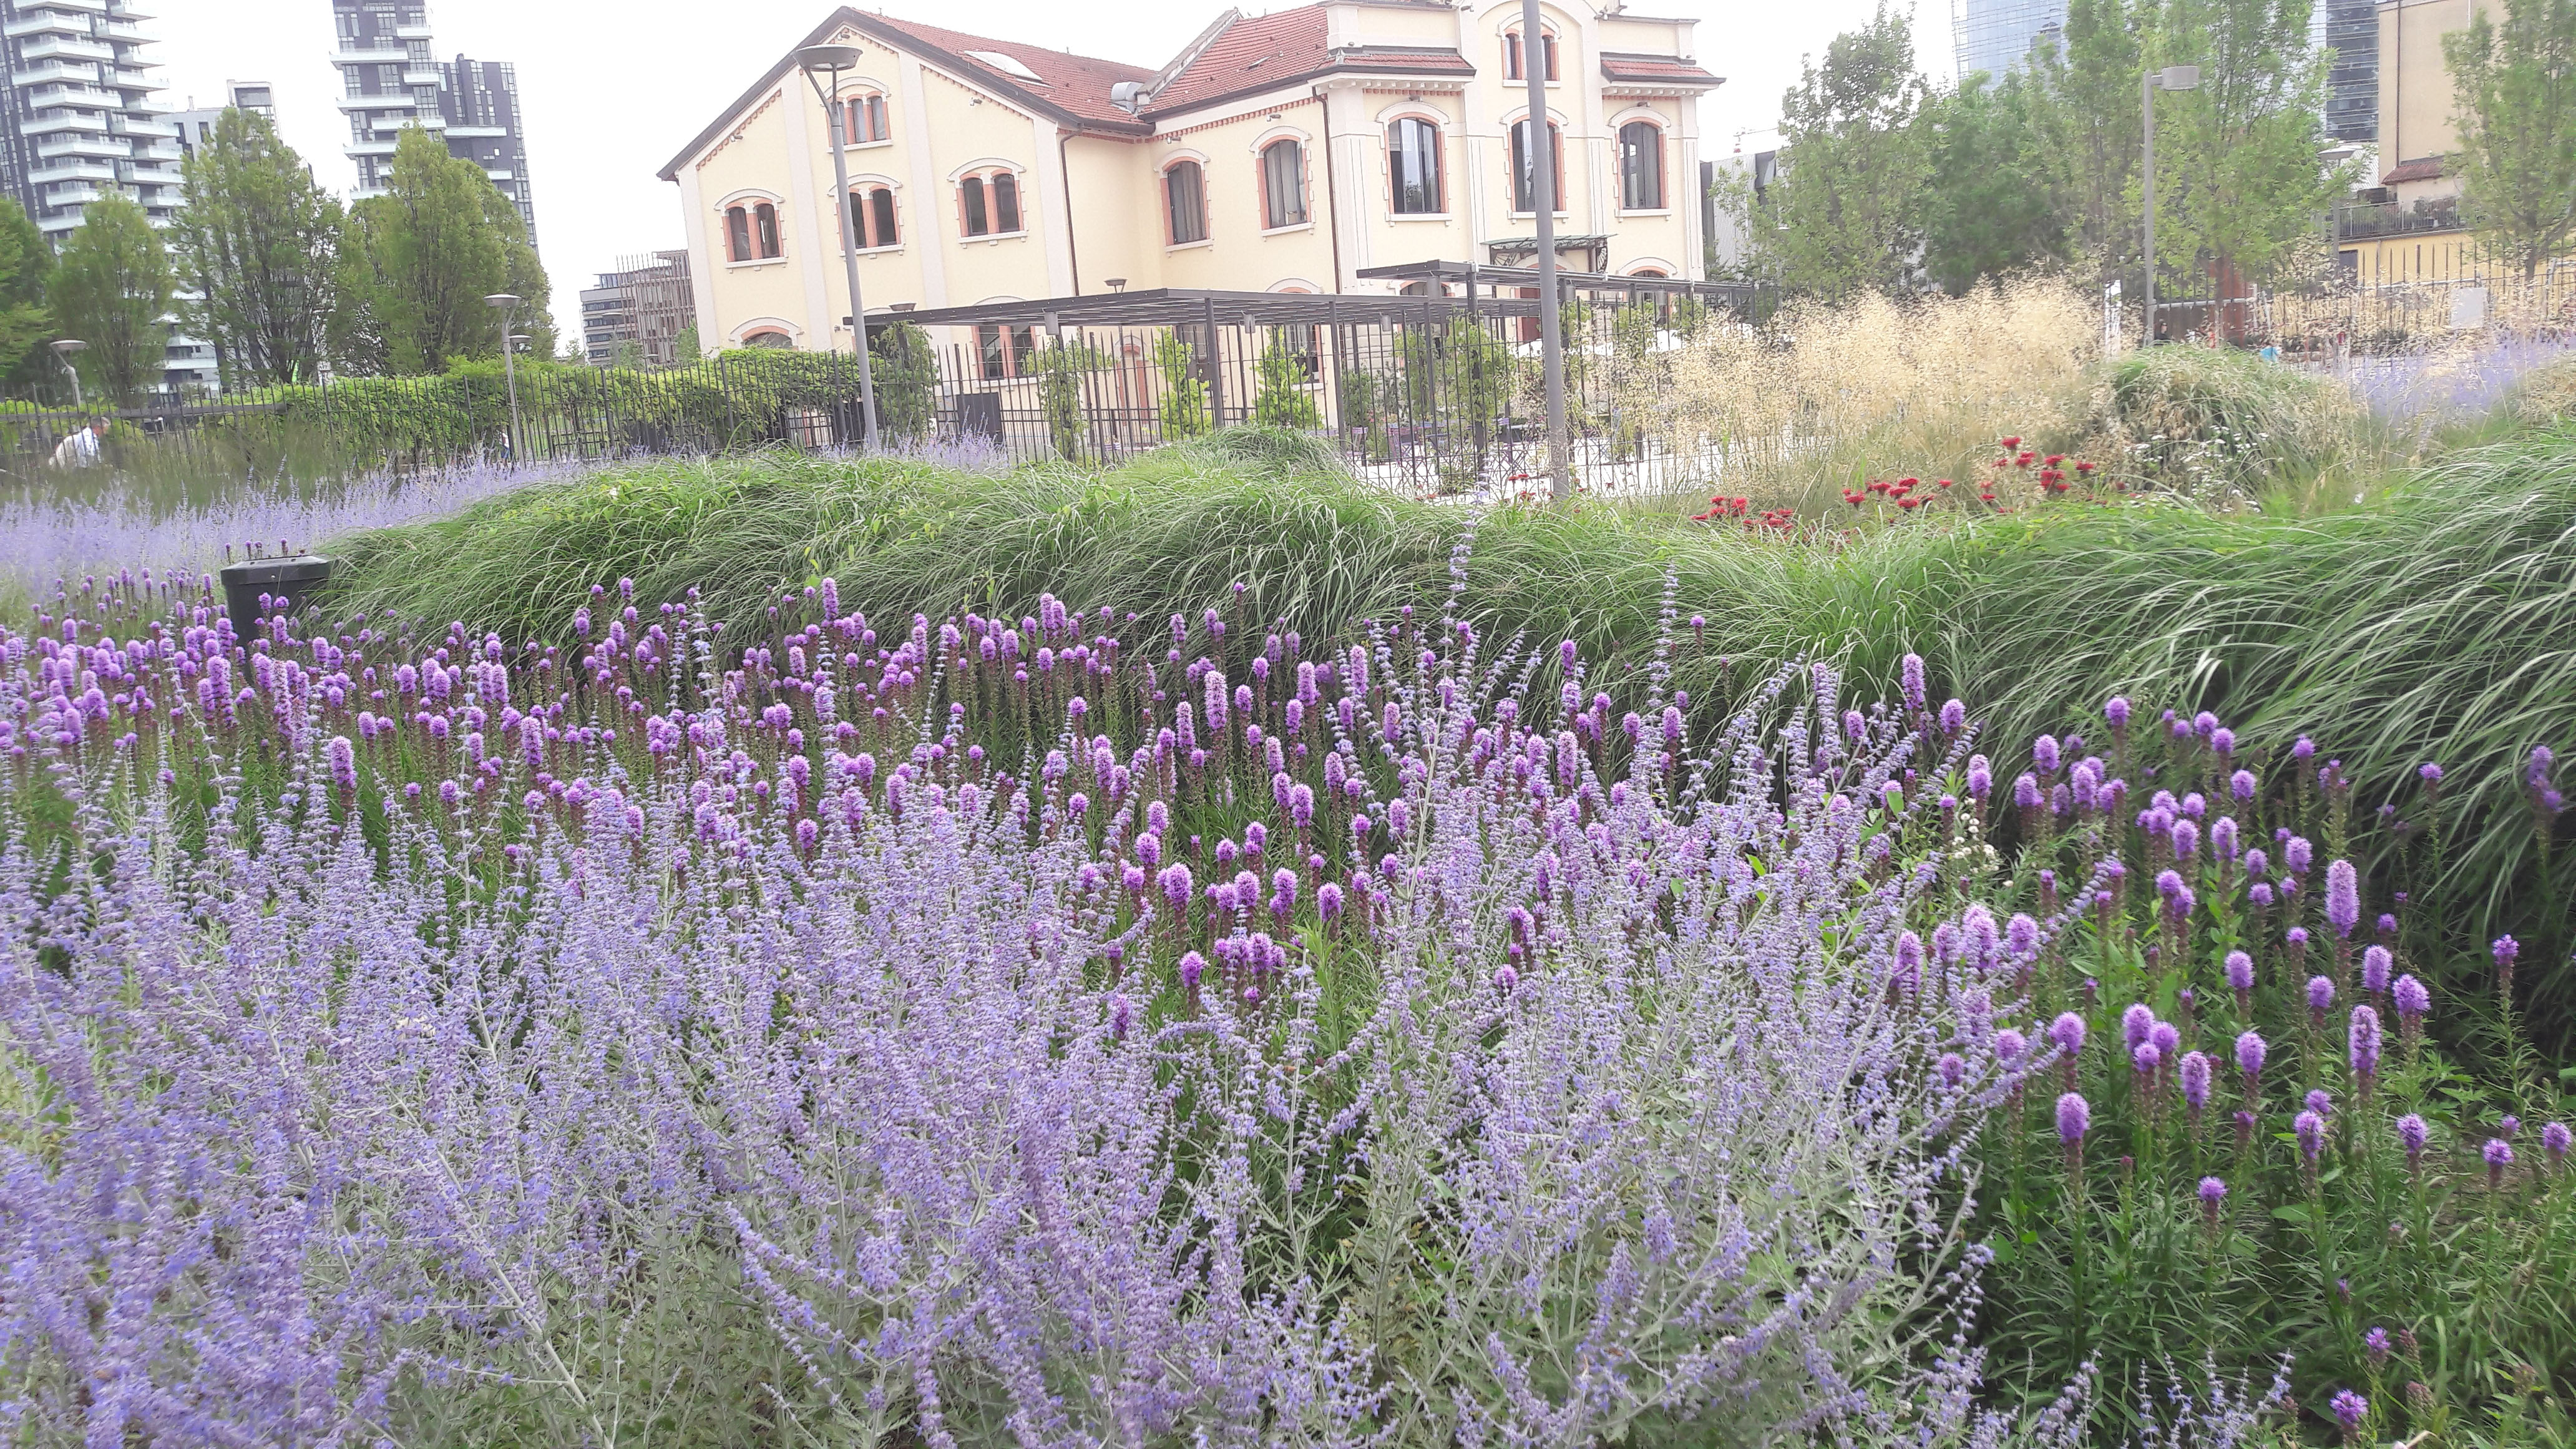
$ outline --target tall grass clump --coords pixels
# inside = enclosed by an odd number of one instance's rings
[[[2375,452],[2356,452],[2357,433],[2369,416],[2343,388],[2254,354],[2233,349],[2175,345],[2127,354],[2104,368],[2085,427],[2096,448],[2126,478],[2221,507],[2259,498],[2265,492],[2319,484],[2330,471],[2346,482],[2369,478],[2380,460]]]
[[[1722,453],[1719,482],[1762,506],[1794,506],[1811,515],[1829,512],[1840,493],[1877,476],[1978,476],[1997,438],[2013,433],[2063,439],[2080,420],[2083,370],[2100,354],[2098,306],[2063,280],[2034,278],[1988,285],[1964,296],[1895,301],[1876,294],[1837,304],[1814,300],[1790,304],[1764,328],[1710,326],[1671,360],[1670,387],[1657,423],[1675,449],[1696,450],[1705,439]]]
[[[0,1227],[13,1267],[0,1315],[0,1405],[32,1443],[1133,1445],[1756,1444],[1823,1435],[1933,1445],[2077,1443],[2091,1403],[2082,1390],[2019,1421],[1975,1414],[1974,1280],[1955,1190],[1989,1113],[2057,1070],[2052,1054],[2005,1049],[2032,1008],[1983,948],[1997,921],[1946,865],[1957,813],[1911,782],[1960,769],[1970,742],[1955,710],[1856,706],[1829,667],[1775,671],[1734,718],[1693,730],[1663,672],[1606,680],[1572,646],[1488,636],[1447,608],[1399,613],[1337,645],[1302,639],[1225,593],[1132,639],[1049,596],[1024,615],[866,616],[827,578],[734,627],[602,587],[557,643],[374,627],[238,638],[208,593],[109,583],[0,644],[0,1083]],[[2231,1442],[2273,1403],[2222,1398],[2205,1412]],[[2080,927],[2080,911],[2032,924],[2041,947]]]

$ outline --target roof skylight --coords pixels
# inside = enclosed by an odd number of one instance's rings
[[[980,50],[971,50],[964,53],[970,58],[1013,77],[1040,84],[1045,84],[1042,78],[1022,62],[1013,57],[996,51]]]

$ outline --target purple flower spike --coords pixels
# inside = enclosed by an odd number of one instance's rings
[[[2106,720],[2115,731],[2124,730],[2131,718],[2132,708],[2129,701],[2123,697],[2115,696],[2107,700],[2104,711]]]
[[[2364,1335],[2364,1345],[2371,1367],[2375,1370],[2383,1367],[2391,1355],[2392,1349],[2391,1339],[2385,1328],[2374,1326]]]
[[[2320,1016],[2332,1007],[2335,994],[2334,984],[2331,978],[2321,975],[2310,977],[2306,987],[2306,998],[2311,1014]]]
[[[2224,1180],[2216,1176],[2204,1176],[2200,1181],[2197,1192],[2207,1226],[2214,1231],[2219,1225],[2228,1189]]]
[[[2140,1043],[2131,1053],[2135,1071],[2142,1077],[2152,1077],[2163,1060],[2162,1052],[2152,1043]]]
[[[2010,1067],[2018,1063],[2028,1050],[2027,1040],[2019,1030],[2006,1029],[1996,1033],[1993,1050],[1998,1062]]]
[[[2398,977],[2391,989],[2393,1003],[2403,1021],[2411,1022],[2428,1014],[2430,1005],[2429,992],[2417,978],[2409,974]]]
[[[2490,1192],[2501,1189],[2504,1172],[2511,1166],[2515,1159],[2511,1146],[2500,1138],[2491,1138],[2484,1145],[2482,1155],[2488,1169]]]
[[[2122,1022],[2124,1045],[2133,1051],[2136,1047],[2147,1042],[2155,1024],[2155,1017],[2152,1009],[2142,1003],[2133,1003],[2122,1013]]]
[[[2348,1436],[2357,1435],[2368,1412],[2368,1402],[2365,1397],[2349,1389],[2337,1391],[2330,1401],[2329,1406],[2331,1412]]]
[[[2337,860],[2328,864],[2324,911],[2326,921],[2339,938],[2349,938],[2360,920],[2361,913],[2357,873],[2349,861]]]
[[[2419,1163],[2429,1138],[2429,1130],[2425,1119],[2418,1114],[2410,1113],[2399,1118],[2395,1124],[2395,1129],[2411,1167]]]
[[[2241,950],[2234,950],[2227,953],[2224,959],[2224,967],[2226,978],[2231,988],[2240,995],[2251,992],[2254,982],[2254,972],[2251,955]]]
[[[2353,1007],[2348,1024],[2348,1061],[2353,1074],[2363,1085],[2365,1092],[2378,1070],[2382,1045],[2382,1028],[2377,1012],[2368,1004]]]
[[[2178,1071],[2182,1093],[2192,1114],[2196,1117],[2206,1106],[2211,1090],[2213,1071],[2212,1064],[2207,1054],[2194,1050],[2182,1058]]]
[[[2049,1039],[2062,1053],[2071,1058],[2080,1054],[2088,1032],[2084,1020],[2074,1012],[2061,1012],[2052,1022],[2047,1033]]]
[[[2321,1155],[2324,1143],[2324,1118],[2314,1111],[2301,1111],[2294,1120],[2294,1128],[2302,1156],[2312,1167]]]
[[[2362,983],[2366,992],[2374,996],[2384,993],[2388,989],[2393,957],[2386,947],[2373,945],[2365,949],[2362,960]]]
[[[2071,1147],[2079,1144],[2089,1130],[2090,1118],[2089,1103],[2079,1094],[2070,1092],[2061,1095],[2056,1106],[2056,1127],[2062,1143]]]
[[[2554,1168],[2562,1166],[2571,1149],[2571,1129],[2565,1122],[2552,1122],[2544,1125],[2541,1134],[2541,1143]]]
[[[2234,1044],[2234,1056],[2238,1067],[2245,1080],[2248,1096],[2253,1095],[2267,1058],[2267,1045],[2258,1032],[2247,1030],[2239,1035]]]

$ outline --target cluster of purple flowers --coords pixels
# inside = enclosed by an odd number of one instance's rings
[[[2055,1059],[2029,1050],[2028,973],[2091,896],[2044,920],[1961,901],[1932,851],[1944,813],[1910,785],[1961,763],[1924,708],[1845,712],[1832,670],[1791,671],[1700,747],[1659,669],[1623,711],[1573,653],[1497,651],[1458,617],[1402,618],[1332,650],[1215,611],[1158,625],[1069,610],[878,623],[841,608],[830,581],[788,599],[758,639],[596,589],[568,646],[370,628],[237,639],[199,580],[119,580],[0,638],[0,1052],[10,1084],[0,1206],[10,1265],[0,1400],[15,1423],[96,1441],[326,1443],[376,1438],[439,1399],[541,1406],[563,1438],[607,1441],[636,1372],[663,1395],[711,1339],[654,1339],[659,1294],[757,1305],[769,1356],[701,1373],[769,1385],[762,1409],[928,1443],[1590,1441],[1713,1411],[1783,1425],[1964,1421],[1976,1355],[1961,1345],[1892,1383],[1886,1328],[1958,1272],[1940,1205],[1989,1112]]]

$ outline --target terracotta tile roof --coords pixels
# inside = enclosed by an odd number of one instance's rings
[[[2383,173],[2381,183],[2385,185],[2440,179],[2445,173],[2445,158],[2434,157],[2405,161]]]
[[[1434,47],[1358,46],[1328,50],[1324,4],[1310,4],[1258,17],[1229,16],[1154,92],[1143,111],[1150,116],[1192,109],[1231,97],[1340,71],[1396,71],[1411,74],[1473,75],[1475,68],[1452,48]]]
[[[1110,102],[1110,87],[1120,81],[1150,82],[1154,70],[1105,59],[1086,57],[997,38],[985,37],[889,16],[868,14],[862,20],[890,29],[928,49],[944,53],[979,80],[1006,94],[1023,95],[1086,120],[1123,128],[1134,125],[1136,119]],[[1006,56],[1038,75],[1036,84],[974,57],[976,50]]]
[[[1176,75],[1159,87],[1145,108],[1149,113],[1182,108],[1244,90],[1313,73],[1327,64],[1325,9],[1316,3],[1257,17],[1237,18],[1203,46]]]
[[[1604,53],[1601,58],[1603,75],[1607,80],[1644,82],[1712,87],[1722,84],[1722,80],[1693,61],[1660,56],[1613,53]]]

